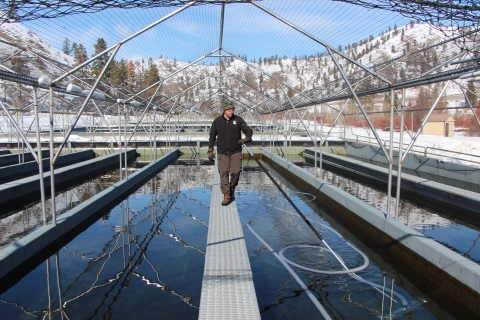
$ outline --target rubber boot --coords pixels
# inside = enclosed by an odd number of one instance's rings
[[[224,198],[221,204],[224,206],[228,206],[226,205],[230,204],[231,200],[230,193],[225,193],[224,196]]]
[[[235,200],[234,191],[235,193],[235,188],[234,186],[230,186],[230,195],[231,201]]]

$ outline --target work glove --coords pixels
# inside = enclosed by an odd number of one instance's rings
[[[214,149],[215,148],[208,148],[207,156],[209,160],[213,162],[215,158]]]
[[[238,142],[238,144],[242,145],[244,144],[253,141],[249,138],[247,137],[243,139],[240,139]]]

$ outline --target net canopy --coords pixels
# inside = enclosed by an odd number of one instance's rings
[[[240,1],[135,1],[131,0],[48,1],[2,1],[0,5],[2,27],[12,27],[0,35],[12,50],[2,50],[0,57],[4,64],[1,78],[24,83],[36,83],[36,79],[44,73],[55,80],[56,90],[65,94],[68,85],[73,83],[81,88],[81,97],[85,97],[110,58],[112,62],[96,89],[106,95],[106,99],[100,107],[106,110],[119,99],[139,102],[138,111],[146,106],[166,114],[187,113],[198,116],[220,112],[224,100],[235,101],[238,112],[249,114],[269,114],[333,102],[355,99],[352,89],[365,105],[374,104],[391,90],[440,83],[477,70],[479,9],[476,1],[390,1],[382,0],[362,1],[344,0]],[[59,49],[66,45],[70,56],[77,55],[68,46],[83,47],[87,63],[78,69],[79,61],[66,57],[47,55],[52,49],[42,45],[40,39]],[[145,78],[118,81],[115,75],[130,66]],[[27,39],[19,39],[11,30],[25,26],[34,34]],[[72,106],[68,110],[78,110],[82,99],[58,103]],[[86,109],[95,113],[97,106],[90,102]],[[450,62],[471,59],[468,63],[454,65]],[[24,99],[26,110],[32,104],[30,99]],[[41,61],[27,69],[21,65]],[[97,43],[101,38],[104,45]]]
[[[43,0],[36,0],[18,1],[13,0],[9,1],[3,1],[0,5],[0,10],[6,13],[1,20],[6,21],[10,19],[17,21],[23,21],[44,18],[54,18],[65,15],[84,13],[91,13],[112,8],[147,8],[177,6],[182,6],[193,1],[190,0],[92,0],[74,1],[52,0],[47,1]],[[480,7],[477,0],[443,0],[439,1],[419,0],[408,1],[372,0],[332,0],[349,3],[367,8],[376,9],[378,8],[398,12],[410,17],[431,23],[444,23],[449,21],[459,25],[473,27],[478,26]],[[245,0],[205,0],[201,1],[196,1],[196,5],[209,4],[236,3],[247,3],[252,2]]]

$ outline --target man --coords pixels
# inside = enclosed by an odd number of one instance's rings
[[[224,105],[224,110],[222,115],[214,119],[210,132],[208,155],[209,161],[214,161],[214,148],[215,142],[217,143],[218,165],[221,180],[220,191],[225,195],[221,205],[228,205],[234,198],[235,187],[238,185],[239,177],[242,167],[242,144],[250,142],[253,132],[241,117],[234,115],[234,106],[232,101],[226,101]],[[241,135],[242,130],[246,137],[242,140]]]

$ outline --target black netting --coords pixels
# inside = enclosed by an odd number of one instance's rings
[[[436,25],[445,24],[466,27],[477,27],[479,22],[480,14],[480,8],[478,0],[413,0],[409,1],[373,0],[333,0],[362,6],[368,8],[374,9],[378,8],[398,12],[404,15],[418,20]]]
[[[0,23],[8,22],[12,20],[17,21],[24,21],[33,20],[41,18],[54,18],[66,15],[85,13],[92,13],[111,8],[121,8],[125,9],[136,8],[149,8],[158,7],[183,6],[193,1],[191,0],[75,0],[71,1],[59,0],[36,0],[18,1],[11,0],[0,2],[0,10],[5,14],[0,18]],[[208,0],[206,1],[199,1],[194,5],[210,4],[214,4],[242,2],[251,2],[244,0],[231,0],[227,1],[215,0]]]
[[[57,0],[33,0],[19,1],[11,0],[0,2],[0,9],[4,14],[0,22],[4,22],[10,19],[17,21],[33,20],[40,18],[55,18],[63,15],[96,12],[110,8],[144,8],[178,6],[183,6],[193,1],[189,0],[76,0],[71,1]],[[445,24],[463,27],[478,27],[480,7],[477,0],[418,0],[408,1],[372,0],[331,0],[349,3],[372,9],[382,9],[397,12],[421,21],[437,25]],[[244,2],[251,2],[246,0],[204,0],[198,1],[194,5]]]

